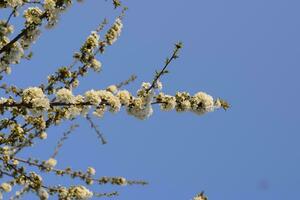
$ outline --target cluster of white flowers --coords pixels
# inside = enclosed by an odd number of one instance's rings
[[[151,84],[149,83],[143,82],[141,87],[138,91],[137,93],[137,97],[133,97],[132,100],[132,102],[128,105],[127,110],[127,112],[128,114],[140,119],[145,119],[151,116],[153,112],[153,109],[151,104],[154,96],[154,91],[152,88],[149,92],[148,89],[150,88]]]
[[[43,6],[45,10],[50,12],[50,13],[57,8],[54,7],[56,6],[56,2],[53,0],[44,0],[44,2]]]
[[[164,102],[160,104],[160,108],[165,111],[169,111],[174,109],[176,105],[176,98],[174,96],[163,94],[165,93],[159,93],[159,94],[156,98],[157,101],[160,102]]]
[[[62,5],[58,6],[57,5],[57,1],[55,0],[44,0],[43,8],[44,8],[47,13],[47,20],[48,22],[46,27],[48,28],[52,28],[53,27],[57,24],[59,17],[60,13],[61,13],[67,9],[71,4],[71,1],[63,1],[60,3],[59,4],[63,3]]]
[[[109,107],[109,111],[114,113],[119,111],[121,107],[121,103],[119,99],[112,93],[108,91],[104,90],[98,90],[100,91],[95,91],[94,94],[95,95],[104,103],[99,106],[97,106],[94,112],[95,115],[101,117],[102,117],[104,113],[106,110],[106,105],[110,106]]]
[[[88,55],[92,54],[96,47],[97,48],[98,46],[99,36],[97,32],[96,31],[92,31],[91,34],[90,34],[81,48],[81,52]]]
[[[0,68],[1,72],[2,70],[9,74],[11,70],[10,65],[11,64],[16,64],[20,62],[20,60],[24,55],[24,51],[22,46],[18,41],[11,45],[11,46],[9,50],[5,52],[1,58],[0,63]],[[9,40],[8,36],[13,33],[14,29],[13,26],[7,23],[5,22],[7,21],[0,20],[0,48],[4,47],[6,45],[10,42],[10,38]]]
[[[12,7],[13,8],[18,7],[16,6],[21,6],[23,4],[23,0],[6,0],[8,6]]]
[[[11,25],[7,23],[5,22],[7,21],[1,20],[0,21],[0,37],[7,36],[11,34],[12,32],[13,34],[14,29],[13,25]]]
[[[160,104],[160,108],[165,111],[169,111],[174,109],[178,112],[190,111],[200,115],[210,112],[221,107],[221,103],[219,99],[214,101],[213,97],[203,92],[199,92],[192,96],[186,92],[177,92],[175,96],[168,95],[161,92],[157,95],[155,95],[155,87],[150,89],[151,85],[150,83],[142,83],[141,87],[137,92],[136,96],[131,95],[127,90],[120,90],[114,85],[107,87],[106,90],[90,90],[85,92],[84,96],[80,95],[74,96],[71,90],[66,88],[61,88],[55,92],[55,97],[52,104],[43,92],[41,88],[31,87],[24,90],[22,94],[22,102],[29,106],[29,110],[34,114],[39,114],[43,111],[50,109],[50,103],[54,112],[59,111],[60,113],[60,118],[57,122],[58,124],[61,118],[72,119],[79,115],[86,115],[92,107],[93,113],[95,116],[102,117],[107,110],[113,113],[120,111],[121,107],[124,106],[128,114],[140,119],[145,119],[151,116],[153,112],[152,104]],[[2,97],[0,104],[5,104],[9,100]],[[39,137],[42,138],[46,138],[45,133]]]
[[[175,107],[178,112],[187,111],[191,111],[199,115],[202,115],[208,112],[211,112],[221,107],[220,101],[218,99],[214,101],[213,97],[203,92],[199,92],[194,95],[195,96],[191,96],[186,92],[178,92],[175,97],[176,99],[176,107]]]
[[[35,87],[30,87],[26,89],[25,89],[22,94],[22,101],[27,104],[31,104],[32,109],[29,109],[34,113],[38,114],[42,111],[45,111],[49,109],[50,107],[49,99],[46,96],[43,92],[41,88]]]
[[[190,101],[189,102],[190,98],[190,97],[189,93],[185,92],[177,92],[175,96],[176,100],[176,107],[175,107],[177,112],[182,112],[189,111],[191,106]]]
[[[43,13],[43,11],[38,7],[29,7],[29,8],[25,10],[23,15],[26,21],[25,25],[28,27],[29,26],[33,24],[35,25],[39,25],[42,21],[41,17]]]
[[[4,147],[0,147],[0,153],[3,155],[8,157],[16,151],[8,146],[2,146]]]
[[[123,25],[121,19],[119,18],[117,18],[115,22],[112,26],[108,31],[106,35],[105,36],[107,44],[111,45],[116,41],[119,36],[120,36]]]
[[[95,71],[98,72],[101,70],[102,64],[99,60],[96,59],[94,54],[95,50],[99,47],[99,41],[100,37],[96,31],[92,31],[90,35],[88,37],[85,42],[82,46],[80,50],[81,53],[77,53],[75,57],[77,57],[80,61],[81,62],[85,64],[85,66],[90,67]]]
[[[69,188],[61,187],[59,190],[59,199],[64,200],[76,199],[79,200],[86,200],[92,197],[93,195],[93,193],[85,187],[81,185],[77,186],[72,186]]]
[[[69,103],[73,103],[75,102],[75,98],[74,95],[73,95],[71,90],[64,88],[60,89],[56,92],[56,100],[59,102]]]
[[[57,23],[58,19],[60,13],[64,11],[72,4],[71,0],[62,1],[52,0],[44,0],[44,2],[35,2],[42,4],[43,8],[37,6],[28,8],[24,10],[23,15],[25,22],[25,29],[22,30],[22,37],[19,38],[18,41],[14,41],[9,47],[5,49],[5,52],[2,56],[0,60],[0,71],[3,71],[9,74],[11,70],[10,64],[16,64],[20,62],[20,59],[24,57],[24,50],[29,48],[32,43],[34,43],[40,34],[39,26],[41,25],[44,18],[47,20],[47,27],[53,27]],[[8,23],[8,21],[0,20],[0,49],[6,45],[11,41],[7,36],[13,32],[13,26]],[[6,0],[4,1],[0,1],[0,8],[12,7],[13,8],[22,7],[26,3],[30,3],[23,0]],[[94,61],[92,66],[95,70],[99,70],[102,65],[98,62]],[[13,14],[16,16],[18,15],[18,10],[15,10]]]
[[[99,94],[97,91],[93,90],[88,90],[90,91],[85,92],[85,99],[86,101],[91,103],[92,105],[97,106],[100,104],[101,100],[98,94]]]
[[[19,125],[21,124],[14,123],[10,125],[10,128],[12,133],[16,133],[18,135],[22,135],[24,133],[24,129]]]
[[[122,90],[118,92],[116,96],[118,97],[122,105],[128,106],[130,104],[132,97],[130,93],[126,90]]]

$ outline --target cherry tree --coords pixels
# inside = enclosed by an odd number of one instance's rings
[[[6,83],[5,79],[8,75],[13,76],[13,69],[25,59],[30,60],[33,55],[31,48],[38,39],[43,30],[54,28],[62,14],[73,4],[82,1],[62,0],[0,0],[0,10],[9,10],[10,14],[0,21],[0,71],[1,87],[0,110],[1,117],[0,122],[0,173],[3,180],[0,186],[0,199],[2,199],[2,193],[7,193],[12,190],[16,191],[9,199],[18,199],[28,192],[35,194],[41,199],[47,199],[52,196],[62,200],[73,199],[88,199],[94,197],[109,197],[118,195],[118,191],[102,193],[90,190],[89,186],[93,184],[111,184],[119,186],[139,184],[146,185],[147,181],[139,180],[129,180],[125,177],[113,177],[103,176],[99,177],[93,167],[82,170],[70,168],[58,168],[56,157],[64,142],[78,125],[74,124],[66,131],[58,142],[54,152],[48,160],[34,159],[30,157],[21,157],[20,152],[33,146],[38,143],[46,141],[47,135],[52,133],[49,129],[67,121],[71,121],[80,117],[85,117],[104,145],[106,140],[99,130],[93,118],[103,118],[106,112],[117,113],[122,109],[126,110],[127,114],[141,120],[145,120],[153,114],[153,106],[159,106],[162,111],[190,112],[200,116],[204,114],[221,108],[225,110],[229,108],[229,103],[219,98],[214,99],[211,95],[201,91],[191,95],[186,91],[179,91],[174,95],[164,94],[161,79],[168,71],[168,66],[177,59],[183,46],[181,42],[176,43],[172,52],[162,65],[161,69],[155,72],[153,80],[142,82],[139,90],[135,92],[130,92],[124,88],[137,78],[135,74],[122,82],[101,89],[93,88],[80,94],[76,90],[87,75],[93,72],[100,73],[103,66],[98,58],[108,48],[116,42],[120,36],[123,28],[123,19],[126,15],[126,6],[118,0],[112,0],[113,9],[120,14],[110,23],[105,19],[89,34],[83,43],[73,55],[73,62],[66,66],[61,67],[47,77],[46,81],[38,85],[26,88],[17,87],[19,79],[13,85]],[[45,182],[43,176],[51,173],[59,177],[82,179],[82,185],[65,186],[58,184],[52,184]],[[14,32],[14,18],[24,18],[24,23],[18,34]],[[208,198],[202,192],[195,196],[193,200],[204,200]]]

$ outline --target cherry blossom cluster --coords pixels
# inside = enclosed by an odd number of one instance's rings
[[[0,0],[0,9],[12,9],[11,14],[7,20],[0,20],[0,73],[4,72],[8,74],[11,72],[11,65],[19,63],[22,58],[30,58],[32,54],[25,55],[25,50],[28,50],[32,44],[36,41],[39,36],[41,32],[41,27],[44,21],[46,21],[46,28],[52,28],[57,24],[60,14],[66,10],[74,2],[71,0],[37,0],[33,1],[25,0]],[[14,27],[10,23],[12,16],[17,17],[19,14],[19,12],[23,12],[23,17],[25,20],[24,27],[20,33],[13,38],[8,38],[14,31]],[[33,3],[37,6],[29,7]]]
[[[122,106],[124,106],[128,114],[140,119],[145,119],[152,115],[153,111],[152,104],[160,104],[161,109],[165,111],[173,110],[174,109],[179,112],[190,111],[200,115],[213,111],[216,109],[221,108],[221,102],[218,98],[214,101],[213,97],[203,92],[199,92],[192,96],[186,92],[177,92],[175,96],[167,95],[162,92],[155,96],[155,88],[148,91],[150,84],[144,82],[135,97],[127,90],[118,90],[116,86],[114,85],[109,86],[106,90],[90,90],[84,93],[84,95],[74,95],[71,90],[64,88],[59,89],[55,94],[54,100],[51,101],[43,92],[42,88],[35,87],[31,87],[24,90],[21,96],[21,101],[15,101],[11,99],[1,98],[0,103],[0,108],[9,111],[16,107],[24,107],[31,113],[36,116],[41,115],[45,112],[56,112],[59,108],[61,114],[60,119],[71,119],[76,117],[79,115],[86,115],[91,108],[95,116],[102,117],[107,110],[113,113],[119,112]]]

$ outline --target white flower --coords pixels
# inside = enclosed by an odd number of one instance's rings
[[[54,10],[55,10],[55,6],[56,4],[54,0],[44,0],[44,6],[43,4],[44,9],[50,11],[50,12]]]
[[[44,166],[47,168],[54,168],[56,166],[57,162],[58,161],[53,158],[48,159],[46,162],[45,160]]]
[[[123,91],[119,91],[117,94],[117,98],[118,97],[121,103],[122,104],[127,106],[128,105],[129,105],[131,98],[131,94],[126,90],[121,90]]]
[[[12,33],[13,33],[14,29],[13,25],[7,24],[6,21],[2,20],[0,20],[0,35],[7,36]],[[5,38],[0,38],[3,39]]]
[[[114,113],[119,111],[121,107],[120,99],[115,96],[110,92],[104,90],[100,90],[98,91],[97,91],[99,96],[102,101],[106,102],[106,104],[110,107],[109,111]]]
[[[185,92],[177,92],[175,96],[176,100],[176,107],[175,107],[177,112],[180,112],[189,111],[191,106],[190,100],[190,96],[189,93]]]
[[[8,183],[2,183],[0,187],[2,187],[0,188],[4,190],[2,191],[9,192],[10,192],[12,188],[10,184]]]
[[[159,89],[157,90],[162,90],[163,86],[161,81],[159,80],[158,79],[155,83],[155,88]]]
[[[67,103],[74,103],[75,99],[75,97],[73,95],[71,90],[64,88],[60,89],[56,92],[56,97],[57,101]]]
[[[49,198],[49,194],[48,194],[47,190],[43,189],[45,188],[40,188],[38,191],[38,195],[40,198],[40,200],[47,200]]]
[[[66,109],[65,117],[68,119],[72,119],[81,114],[82,112],[82,108],[81,108],[74,106],[70,106],[70,107]]]
[[[30,87],[26,89],[25,89],[22,94],[22,98],[23,102],[28,104],[32,104],[32,108],[31,111],[33,112],[37,112],[47,110],[51,107],[50,106],[49,99],[45,96],[41,88],[35,87]]]
[[[102,66],[101,62],[94,58],[93,60],[92,58],[91,65],[91,67],[95,70],[93,71],[99,72],[100,71]]]
[[[96,106],[100,104],[101,100],[99,97],[98,92],[94,90],[89,90],[91,91],[87,91],[85,94],[85,98],[86,102],[92,103],[91,104]]]
[[[160,101],[160,108],[165,111],[169,111],[174,109],[176,105],[176,98],[172,96],[163,94],[164,93],[160,93],[156,98],[159,103]]]
[[[30,7],[24,11],[24,17],[26,21],[26,24],[27,26],[33,23],[36,24],[42,23],[41,22],[41,16],[43,12],[42,11],[39,7]]]
[[[141,87],[142,89],[146,89],[150,88],[151,84],[148,82],[143,82]]]
[[[99,36],[97,32],[96,31],[92,31],[91,34],[90,34],[81,48],[81,52],[84,54],[90,54],[92,53],[94,49],[98,47]]]
[[[213,97],[203,92],[198,92],[192,97],[191,102],[191,107],[192,111],[199,115],[201,115],[207,112],[210,112],[214,110],[214,104]]]
[[[75,199],[82,200],[86,200],[92,197],[93,195],[93,193],[85,187],[80,185],[81,186],[73,186],[69,189],[68,193]]]
[[[151,116],[153,112],[153,111],[152,107],[150,103],[143,101],[146,99],[140,98],[134,98],[132,102],[127,108],[127,112],[128,114],[133,116],[139,119],[143,120]]]
[[[88,167],[87,172],[87,173],[91,175],[95,175],[96,171],[93,167]]]
[[[106,110],[106,106],[104,105],[100,105],[102,106],[98,106],[93,113],[94,115],[100,118],[103,117],[104,114]]]
[[[110,85],[109,88],[108,86],[106,90],[114,94],[118,91],[118,87],[117,89],[116,85]]]
[[[47,133],[46,132],[42,132],[39,136],[39,138],[43,140],[47,139]]]

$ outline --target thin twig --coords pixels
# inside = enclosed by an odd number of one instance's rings
[[[160,72],[157,72],[151,85],[146,91],[148,92],[155,87],[156,84],[159,79],[163,74],[167,73],[167,71],[166,70],[169,65],[173,60],[178,58],[178,53],[181,48],[182,48],[183,44],[180,42],[179,42],[175,44],[175,48],[170,59],[168,57],[167,59],[164,66],[161,70]]]
[[[120,83],[115,86],[119,89],[120,89],[120,88],[129,84],[137,79],[137,76],[133,74],[133,75],[130,76],[129,79],[126,80],[121,82]]]
[[[67,140],[69,135],[78,127],[80,126],[77,124],[73,124],[69,127],[68,131],[67,131],[63,133],[63,137],[59,140],[52,156],[50,157],[54,158],[56,157],[60,149],[63,145],[64,141]]]
[[[91,129],[92,127],[95,131],[98,137],[101,141],[103,145],[107,143],[107,142],[104,137],[102,133],[100,131],[98,126],[92,121],[91,117],[87,114],[86,117],[87,121],[90,123]]]
[[[17,10],[17,6],[15,6],[9,16],[5,24],[5,26],[7,26],[12,17],[16,12]]]

